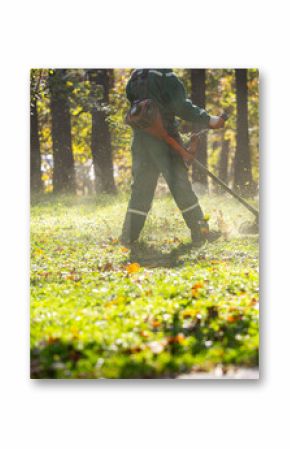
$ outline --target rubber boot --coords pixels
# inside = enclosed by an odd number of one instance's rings
[[[221,236],[221,232],[217,231],[210,231],[209,228],[208,222],[205,220],[199,220],[196,225],[191,230],[191,235],[192,243],[194,247],[199,247],[206,243],[206,242],[210,242],[211,243],[215,241]]]

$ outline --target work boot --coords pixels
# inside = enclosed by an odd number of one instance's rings
[[[211,243],[215,241],[221,236],[221,232],[217,231],[210,231],[209,228],[208,222],[205,220],[200,220],[197,222],[197,226],[194,226],[191,231],[191,237],[193,246],[198,247],[199,247],[206,243],[207,241]]]
[[[138,240],[139,239],[133,240],[131,240],[127,238],[125,238],[122,236],[120,236],[119,239],[119,243],[125,247],[130,248],[134,247],[137,244]]]

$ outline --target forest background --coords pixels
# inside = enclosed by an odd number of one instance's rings
[[[130,75],[131,69],[31,69],[31,190],[35,193],[70,193],[82,195],[97,193],[115,193],[119,191],[127,191],[130,185],[130,174],[131,160],[130,153],[131,131],[124,123],[124,117],[129,105],[125,93],[125,87]],[[259,180],[258,77],[258,71],[254,69],[175,69],[176,73],[182,80],[193,103],[205,108],[213,115],[226,111],[230,116],[224,131],[209,134],[201,139],[197,158],[211,169],[224,181],[246,196],[256,194]],[[208,178],[202,173],[195,169],[192,173],[193,182],[199,182],[205,189],[209,187],[215,190],[216,186],[208,186]],[[184,140],[193,127],[183,122],[180,128]]]

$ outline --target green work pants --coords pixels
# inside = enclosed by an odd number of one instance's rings
[[[132,146],[132,178],[131,195],[123,227],[122,238],[124,241],[131,242],[137,240],[142,229],[151,206],[159,175],[162,174],[168,185],[171,193],[177,205],[180,210],[187,225],[192,233],[199,231],[199,223],[204,217],[197,198],[188,179],[188,173],[182,158],[171,149],[166,142],[159,140],[142,131],[136,130],[134,134]]]

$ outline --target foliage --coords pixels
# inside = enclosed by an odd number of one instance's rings
[[[216,227],[216,216],[224,238],[214,245],[209,245],[196,252],[189,245],[189,234],[171,198],[164,197],[156,200],[144,230],[141,243],[130,250],[117,243],[127,198],[120,196],[112,198],[105,196],[83,198],[60,197],[54,202],[47,196],[33,199],[31,215],[31,375],[35,378],[136,378],[173,377],[189,369],[209,370],[218,364],[226,368],[232,365],[255,366],[258,362],[258,281],[257,240],[253,237],[241,237],[236,230],[247,214],[241,206],[227,197],[201,198],[201,203],[211,216],[211,224]]]
[[[234,69],[207,69],[206,100],[206,107],[210,114],[217,114],[223,111],[227,112],[229,117],[224,131],[209,133],[208,145],[209,163],[212,170],[216,168],[222,141],[224,139],[228,140],[230,144],[229,163],[230,178],[232,181],[233,169],[233,162],[235,154],[236,142],[236,124],[237,116],[236,103],[235,80]],[[259,156],[258,113],[259,95],[258,88],[259,78],[257,69],[248,69],[248,93],[249,99],[248,103],[249,117],[249,127],[250,149],[251,153],[253,178],[256,183],[258,183],[259,175]]]
[[[121,70],[115,70],[115,82],[110,94],[110,103],[111,113],[109,116],[109,122],[111,133],[111,140],[113,148],[115,172],[115,179],[118,186],[126,189],[130,184],[130,178],[131,162],[130,153],[131,135],[132,137],[131,129],[125,125],[124,120],[125,114],[128,108],[128,102],[125,95],[125,87],[131,72],[128,68]]]
[[[230,117],[227,123],[226,131],[213,132],[209,133],[208,144],[209,167],[215,170],[219,156],[222,139],[228,139],[230,143],[229,166],[230,164],[230,181],[232,179],[233,171],[232,163],[235,155],[236,139],[236,102],[234,69],[206,69],[206,109],[213,114],[217,114],[224,110],[229,112]],[[130,69],[114,69],[114,82],[111,86],[109,96],[109,105],[105,105],[109,113],[108,120],[111,132],[111,137],[113,152],[115,181],[120,190],[127,190],[130,180],[131,157],[130,153],[131,131],[124,123],[124,118],[128,105],[125,94],[125,87],[131,71]],[[73,152],[77,168],[77,179],[79,173],[83,173],[82,168],[91,165],[91,106],[98,98],[92,98],[90,90],[90,83],[84,69],[68,69],[67,85],[70,89]],[[40,126],[39,130],[42,156],[44,161],[42,175],[48,193],[52,188],[51,183],[52,169],[47,162],[47,155],[52,155],[51,122],[47,84],[48,69],[33,69],[34,85],[37,89],[38,107]],[[252,161],[253,178],[257,184],[259,175],[258,170],[259,159],[258,110],[258,70],[249,68],[248,73],[249,103],[249,123],[250,145]],[[189,95],[191,87],[189,74],[187,69],[174,69],[177,74],[183,81]],[[190,131],[189,126],[183,122],[180,130],[186,133]]]

